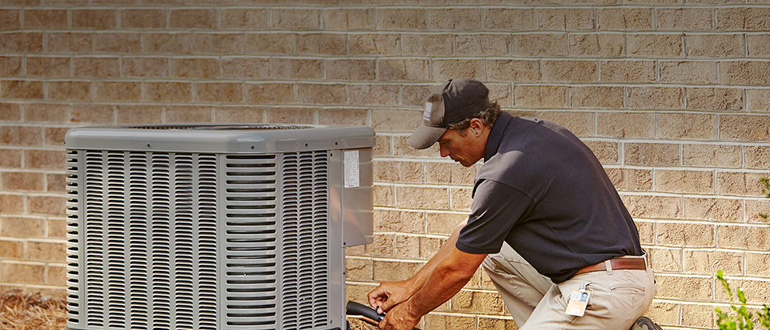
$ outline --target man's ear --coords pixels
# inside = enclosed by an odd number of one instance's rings
[[[484,126],[483,120],[479,118],[471,118],[469,127],[474,135],[478,136],[482,133]]]

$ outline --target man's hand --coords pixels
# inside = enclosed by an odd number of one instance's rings
[[[382,314],[383,312],[387,312],[395,306],[409,299],[413,293],[409,289],[409,281],[396,281],[394,282],[383,282],[375,289],[368,294],[368,299],[370,306],[376,309],[378,313]]]
[[[422,316],[423,315],[414,315],[413,311],[409,308],[412,306],[408,303],[403,303],[397,305],[390,310],[382,321],[380,321],[378,325],[379,329],[388,330],[412,330],[419,322]]]

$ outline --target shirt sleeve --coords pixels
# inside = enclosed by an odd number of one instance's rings
[[[467,223],[461,230],[456,245],[457,249],[467,253],[476,254],[487,254],[499,252],[503,243],[516,223],[529,209],[533,200],[521,191],[493,180],[484,180],[477,185],[472,205],[472,210]]]

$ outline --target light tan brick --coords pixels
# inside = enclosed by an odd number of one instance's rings
[[[427,229],[427,233],[432,234],[446,235],[447,236],[451,234],[456,229],[460,223],[464,223],[468,220],[468,215],[464,214],[449,213],[443,212],[438,213],[428,212],[426,216]]]
[[[542,60],[542,67],[543,75],[542,80],[545,82],[593,82],[598,81],[597,63],[596,61],[574,60]]]
[[[48,99],[55,100],[85,101],[90,101],[92,98],[91,87],[91,83],[86,81],[50,81],[48,84]]]
[[[420,233],[424,232],[425,221],[423,212],[418,212],[398,210],[374,210],[374,225],[375,231],[414,233]]]
[[[115,29],[117,26],[117,21],[118,13],[116,10],[106,9],[71,9],[72,27],[77,28],[101,30]]]
[[[715,312],[713,306],[707,305],[684,304],[682,307],[682,326],[705,328],[714,328],[714,320]]]
[[[53,192],[65,192],[67,189],[67,185],[66,180],[68,176],[65,174],[46,174],[46,191]],[[62,147],[64,145],[63,140],[61,143]]]
[[[307,104],[346,104],[348,99],[346,86],[342,84],[298,84],[298,88],[299,102]]]
[[[187,82],[155,81],[157,82],[146,82],[144,86],[145,90],[145,97],[147,101],[156,102],[190,102],[192,99],[192,85]]]
[[[0,278],[2,278],[4,282],[9,283],[32,284],[44,284],[44,273],[45,269],[42,264],[23,264],[19,263],[3,262],[0,266]]]
[[[610,8],[606,9],[597,9],[596,12],[597,28],[601,30],[619,30],[623,31],[636,30],[650,30],[653,26],[653,10],[650,8]]]
[[[424,183],[425,179],[423,163],[419,162],[408,162],[386,161],[379,161],[374,163],[374,178],[376,181],[393,182]]]
[[[694,247],[715,247],[715,229],[714,225],[708,224],[676,223],[657,223],[657,244],[668,245]]]
[[[47,285],[62,286],[66,286],[67,282],[67,266],[53,265],[50,264],[46,266],[45,276],[46,280],[45,282]]]
[[[430,183],[441,183],[458,185],[471,185],[474,183],[477,166],[466,168],[454,163],[434,162],[430,162],[425,164],[425,182]]]
[[[346,268],[345,278],[348,280],[356,280],[361,281],[372,280],[373,275],[372,272],[372,260],[361,259],[355,258],[345,258],[345,270]]]
[[[426,59],[379,59],[377,62],[377,75],[380,80],[421,80],[430,76],[430,62]],[[373,73],[363,71],[356,71],[368,78],[368,76]]]
[[[749,168],[766,169],[770,168],[770,146],[747,146],[749,145],[743,147],[745,167]]]
[[[609,177],[613,184],[618,190],[627,191],[652,191],[652,170],[617,168],[611,168],[606,170]]]
[[[488,84],[487,86],[489,89],[489,98],[491,102],[495,102],[503,108],[507,108],[513,106],[513,97],[512,88],[509,83],[504,83],[502,84]]]
[[[765,276],[762,274],[766,274],[770,272],[770,254],[766,253],[754,253],[748,252],[745,254],[746,262],[746,270],[745,268],[746,275],[754,275]]]
[[[717,235],[718,239],[717,246],[721,248],[730,248],[746,250],[765,251],[770,247],[770,227],[764,225],[756,226],[724,225],[719,225],[717,228]]]
[[[212,121],[211,116],[211,107],[187,106],[170,106],[165,109],[165,123],[209,123]]]
[[[653,109],[657,110],[670,109],[680,109],[684,108],[684,93],[681,87],[630,87],[627,89],[628,93],[628,107],[634,109]]]
[[[21,56],[0,56],[0,75],[7,77],[13,76],[17,76],[21,75],[24,68]]]
[[[42,219],[21,217],[9,217],[5,218],[2,218],[2,235],[6,237],[35,238],[42,238],[45,234],[45,223]],[[0,205],[4,206],[4,210],[8,209],[8,212],[20,212],[23,207],[22,196],[0,195]],[[3,198],[5,197],[14,197],[12,198]]]
[[[378,105],[385,106],[394,106],[398,104],[399,86],[394,85],[365,84],[367,85],[349,85],[350,100],[350,104],[364,106],[374,106]]]
[[[112,106],[101,105],[81,104],[72,108],[70,112],[70,121],[77,123],[91,123],[112,124],[115,120],[114,110]]]
[[[219,11],[220,19],[220,25],[222,29],[253,30],[268,28],[269,12],[267,9],[248,8],[235,8],[233,9],[223,9]]]
[[[400,208],[417,209],[447,209],[450,207],[449,198],[449,192],[447,188],[415,187],[396,187],[396,206]]]
[[[729,84],[738,84],[742,85],[746,84],[753,85],[765,85],[770,84],[770,76],[763,74],[769,70],[770,70],[770,62],[740,61],[727,61],[723,62],[720,62],[720,77],[722,83]]]
[[[68,117],[69,106],[57,104],[33,103],[24,104],[24,117],[26,122],[66,122]]]
[[[79,77],[88,77],[101,78],[116,77],[120,76],[120,66],[118,58],[94,57],[77,57],[73,59],[74,71],[74,76]]]
[[[294,124],[313,124],[316,111],[314,109],[304,108],[270,108],[265,112],[266,122],[269,123]]]
[[[402,104],[410,106],[418,106],[423,108],[427,98],[434,90],[441,86],[435,85],[404,85],[402,89]]]
[[[395,235],[391,234],[375,234],[372,238],[372,243],[367,245],[365,248],[365,255],[374,256],[383,256],[390,257],[394,256],[395,252],[394,245]]]
[[[0,181],[2,189],[6,191],[22,190],[27,191],[40,191],[44,190],[44,176],[42,173],[22,172],[2,172],[0,175]]]
[[[199,102],[210,102],[233,103],[243,102],[243,84],[238,82],[239,83],[198,83],[194,84],[195,94],[195,100]]]
[[[432,65],[433,78],[436,80],[443,81],[458,77],[463,77],[474,78],[480,80],[485,80],[485,65],[484,60],[478,59],[442,59],[438,60],[433,60]]]
[[[374,59],[341,59],[339,60],[329,60],[326,62],[327,72],[327,79],[336,80],[374,80],[376,77],[376,64]],[[425,75],[420,78],[426,77]]]
[[[162,122],[162,115],[163,109],[159,106],[144,106],[122,105],[117,107],[117,123],[121,125],[132,124],[150,124]]]
[[[324,61],[315,59],[303,59],[275,58],[270,60],[272,77],[278,79],[319,79],[323,77],[324,73]]]
[[[471,207],[472,199],[472,188],[450,188],[450,209],[457,211],[470,211]]]
[[[647,315],[657,323],[664,326],[667,325],[678,325],[681,321],[681,313],[680,311],[682,307],[681,305],[676,303],[653,301],[651,305],[648,309],[645,315]]]
[[[715,88],[685,88],[688,109],[705,110],[742,111],[744,102],[743,93],[741,89]]]
[[[523,56],[561,56],[566,55],[567,51],[566,34],[513,34],[513,54]]]
[[[353,34],[349,36],[349,55],[397,55],[401,52],[400,48],[401,38],[400,34]],[[410,54],[405,49],[404,54]]]
[[[215,122],[220,123],[259,123],[263,122],[264,113],[263,109],[254,107],[221,106],[214,109]]]
[[[743,274],[743,253],[737,252],[711,251],[695,250],[685,250],[683,259],[684,261],[684,272],[708,275],[714,274],[718,270],[722,270],[727,274],[739,275]]]
[[[748,172],[725,172],[717,172],[717,193],[720,194],[734,195],[757,196],[761,194],[763,186],[761,185],[760,178],[769,176],[767,174]]]
[[[513,320],[506,318],[497,318],[479,317],[479,329],[500,330],[513,330],[517,328]]]
[[[446,30],[459,31],[480,30],[482,27],[482,20],[480,10],[476,8],[444,8],[440,9],[432,9],[428,10],[428,20],[430,23],[430,30]]]
[[[563,126],[579,137],[592,136],[594,131],[594,117],[593,113],[580,112],[552,111],[543,111],[536,114],[537,119],[538,118],[552,121]]]
[[[368,111],[364,109],[324,109],[319,111],[318,125],[345,126],[365,126],[367,123]]]
[[[373,149],[373,153],[375,157],[380,156],[389,156],[392,154],[391,147],[391,140],[390,136],[375,135],[375,141]]]
[[[316,9],[275,9],[271,11],[272,23],[271,27],[280,29],[303,30],[318,30],[321,26],[321,11]]]
[[[502,314],[504,310],[504,304],[500,295],[496,292],[471,291],[463,290],[451,298],[452,311],[471,313],[496,314]]]
[[[399,235],[395,235],[394,240],[394,257],[398,258],[419,259],[421,254],[420,249],[420,237],[412,236]]]
[[[48,242],[43,242],[27,241],[27,259],[37,261],[62,262],[66,260],[66,246],[64,243]]]
[[[0,82],[0,97],[15,99],[43,99],[43,82],[37,81],[15,80],[5,80]]]
[[[703,84],[717,83],[717,66],[715,62],[697,61],[660,61],[660,81],[668,83],[680,83]]]
[[[256,33],[247,33],[244,38],[244,45],[245,53],[250,54],[293,54],[296,50],[296,37],[294,34],[276,33],[266,33],[262,34]]]
[[[434,145],[426,149],[421,150],[415,149],[409,146],[406,141],[408,137],[394,136],[393,141],[394,156],[419,157],[439,158],[440,156],[438,144],[434,144]]]
[[[22,145],[29,146],[40,145],[42,142],[41,127],[23,126],[0,126],[0,144],[5,145]]]
[[[712,139],[716,138],[716,115],[704,114],[691,114],[669,113],[663,113],[658,115],[658,125],[657,132],[659,138],[676,138],[699,139]]]
[[[11,32],[2,34],[3,39],[3,43],[0,43],[0,52],[18,54],[39,53],[43,51],[43,33],[33,32]]]
[[[170,28],[185,29],[215,29],[217,26],[217,17],[216,10],[212,9],[171,9],[169,16]]]
[[[68,57],[38,57],[28,56],[26,60],[26,71],[28,75],[35,76],[61,77],[70,76],[71,74],[70,66],[71,62]]]
[[[570,87],[570,97],[572,107],[582,107],[594,109],[599,108],[622,108],[624,105],[624,99],[625,91],[623,87],[595,86],[582,86],[580,87]]]
[[[425,263],[421,262],[403,262],[391,261],[375,260],[373,267],[374,281],[394,281],[407,279],[413,275]]]
[[[11,149],[0,149],[0,167],[13,168],[21,168],[21,150]]]
[[[171,58],[171,76],[183,78],[215,78],[220,76],[220,64],[218,59],[214,58]]]
[[[567,107],[568,101],[568,88],[563,86],[536,86],[518,85],[514,87],[514,105],[518,107],[535,108],[563,108]]]
[[[625,39],[624,35],[618,34],[581,34],[578,33],[569,35],[569,46],[570,54],[576,56],[620,56],[625,54]]]
[[[662,57],[681,57],[683,54],[683,34],[628,34],[627,39],[628,55],[639,56]]]
[[[744,291],[747,303],[748,304],[765,304],[766,301],[770,301],[770,284],[766,279],[756,280],[749,280],[733,279],[727,278],[733,291],[734,295],[739,288]],[[726,302],[730,301],[727,292],[721,286],[721,284],[717,283],[721,287],[716,292],[715,300],[721,302]],[[737,300],[732,300],[733,304],[737,304]]]
[[[376,22],[374,14],[376,10],[368,8],[361,9],[336,8],[334,9],[322,10],[322,14],[325,30],[373,30]]]
[[[28,213],[32,214],[53,215],[57,216],[61,216],[65,215],[65,204],[67,199],[64,197],[42,196],[27,196],[28,209]]]
[[[135,28],[144,29],[151,29],[166,28],[166,18],[167,12],[162,9],[127,9],[122,11],[121,12],[121,27],[131,29]]]
[[[122,66],[122,75],[126,77],[167,77],[169,74],[169,68],[168,59],[157,57],[140,57],[134,58],[127,57],[119,59]],[[117,70],[113,66],[113,70]]]
[[[47,49],[49,52],[72,53],[89,53],[93,51],[92,34],[88,33],[74,32],[52,32],[47,34]]]
[[[646,250],[651,268],[658,272],[680,272],[682,268],[682,249],[660,248],[650,248]]]
[[[657,30],[684,31],[694,31],[709,30],[713,28],[714,12],[711,8],[661,8],[656,11],[657,15]]]
[[[21,259],[23,250],[23,241],[0,240],[0,259]]]
[[[456,55],[485,56],[504,56],[510,54],[511,37],[506,34],[485,34],[481,35],[473,34],[469,35],[463,34],[456,35],[456,42],[457,46],[456,51]]]
[[[422,328],[431,329],[460,330],[475,329],[476,318],[471,316],[439,314],[429,314],[424,317],[425,326]]]
[[[648,83],[656,81],[656,65],[654,61],[626,61],[617,60],[615,61],[603,61],[600,63],[601,71],[601,81],[609,82],[630,83]]]
[[[650,218],[658,218],[673,219],[680,218],[682,213],[681,208],[681,203],[682,199],[679,197],[655,196],[630,195],[628,196],[623,196],[623,200],[628,210],[633,217]]]
[[[297,35],[297,53],[303,55],[307,54],[314,55],[343,55],[347,53],[346,35],[342,34],[320,33],[314,33],[310,34],[301,34]]]
[[[746,35],[747,53],[748,57],[767,57],[770,53],[770,47],[768,44],[770,41],[770,35]]]
[[[742,31],[765,30],[770,29],[770,8],[758,7],[728,7],[726,8],[719,8],[716,10],[717,20],[716,30],[735,30]]]
[[[405,34],[401,36],[402,51],[404,55],[429,55],[433,56],[448,55],[452,55],[454,52],[455,39],[453,35],[443,34]],[[390,41],[381,36],[380,39],[388,43],[384,45],[395,48],[390,52],[395,52],[397,45],[390,45]],[[353,36],[351,36],[351,54],[353,51]],[[368,43],[361,46],[369,46]],[[377,47],[378,43],[373,45]],[[398,43],[398,40],[393,41]],[[367,40],[362,38],[365,42]],[[374,41],[377,42],[376,38]]]
[[[655,224],[651,222],[639,221],[635,221],[639,234],[641,244],[646,244],[650,245],[654,244],[654,238]]]
[[[656,276],[655,278],[658,283],[658,293],[654,296],[662,298],[675,298],[685,300],[708,300],[712,299],[713,285],[712,287],[713,280],[709,278],[693,277],[667,276]]]
[[[625,163],[629,165],[658,166],[676,166],[680,165],[680,146],[676,144],[650,143],[625,143],[624,147]]]
[[[678,193],[695,193],[710,194],[714,192],[714,175],[713,171],[667,170],[659,170],[655,170],[655,191]]]
[[[96,101],[140,101],[142,96],[141,82],[96,82],[94,87],[95,91],[94,93]]]
[[[246,91],[245,101],[250,104],[286,104],[295,102],[294,88],[294,84],[288,83],[259,83],[255,84],[247,83],[245,87]]]
[[[144,53],[152,54],[156,53],[167,54],[188,54],[192,53],[192,34],[184,32],[186,33],[144,33]]]
[[[686,219],[705,220],[709,220],[725,222],[743,222],[743,204],[740,200],[734,199],[700,198],[693,197],[691,198],[685,197],[684,202],[684,216]]]
[[[686,34],[685,39],[688,57],[711,57],[734,56],[743,56],[743,39],[741,34],[717,34],[711,35],[705,34]]]
[[[696,144],[685,144],[683,147],[683,165],[689,166],[712,167],[718,167],[722,168],[729,167],[735,168],[740,166],[741,150],[740,146],[724,145]]]
[[[427,29],[427,11],[423,9],[417,8],[377,8],[375,13],[376,21],[376,28],[379,30],[422,30]]]
[[[518,8],[491,8],[489,9],[482,9],[481,13],[483,17],[484,25],[485,29],[497,31],[506,31],[535,30],[537,27],[537,17],[532,9]]]
[[[747,99],[747,110],[751,112],[770,112],[770,90],[760,89],[746,89]]]
[[[539,62],[532,60],[520,60],[488,59],[486,64],[489,77],[487,77],[491,80],[525,82],[534,82],[540,80],[540,75]]]
[[[538,24],[539,29],[544,30],[590,30],[594,28],[594,21],[592,13],[592,10],[585,8],[569,8],[565,9],[559,8],[546,8],[542,9],[534,9],[539,23]]]
[[[0,103],[0,120],[5,121],[19,121],[21,118],[21,108],[19,104],[7,103]]]
[[[652,138],[654,134],[655,122],[655,115],[651,113],[623,112],[611,113],[597,113],[597,134],[600,136],[605,136],[625,138]]]
[[[770,121],[767,116],[745,115],[722,115],[719,119],[719,124],[720,138],[728,140],[751,140],[766,141],[770,140]]]
[[[226,55],[231,54],[241,54],[244,48],[244,38],[242,34],[238,33],[211,33],[199,34],[198,33],[190,35],[191,48],[191,52],[195,54],[222,54]]]

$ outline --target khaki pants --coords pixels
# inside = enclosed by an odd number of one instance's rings
[[[630,328],[633,322],[647,310],[655,294],[656,288],[652,271],[648,266],[646,270],[619,270],[592,272],[577,275],[562,283],[555,284],[548,278],[540,274],[506,243],[500,252],[487,256],[483,263],[483,267],[500,293],[519,329],[528,330],[584,329],[589,330],[625,330]],[[573,289],[579,289],[584,283],[588,283],[587,287],[592,293],[584,316],[580,317],[572,316],[565,313],[568,300]]]

